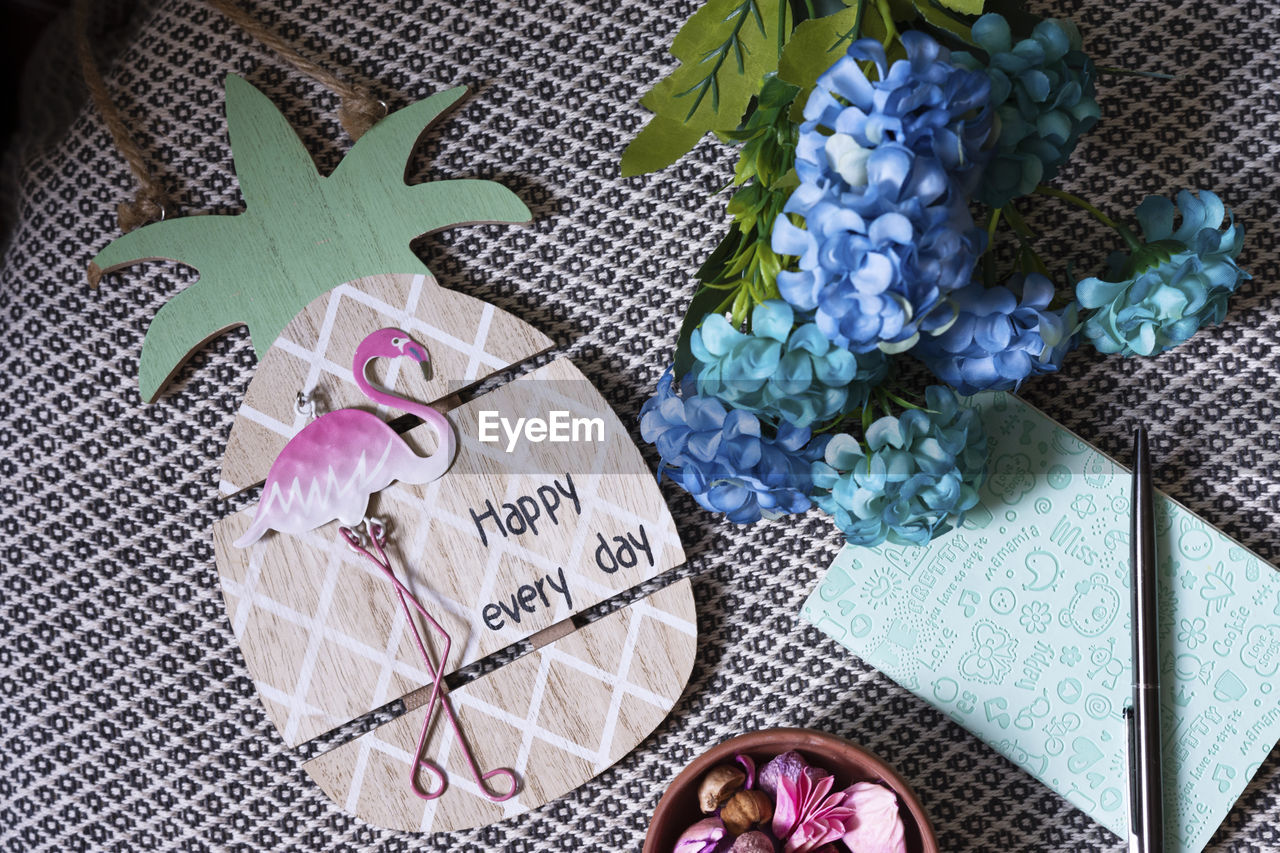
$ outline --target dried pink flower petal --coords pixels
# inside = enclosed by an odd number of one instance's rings
[[[710,817],[699,821],[685,830],[677,841],[672,853],[713,853],[721,848],[721,842],[725,839],[727,832],[722,821],[717,817]]]
[[[757,770],[755,762],[750,755],[742,754],[736,754],[735,759],[743,768],[746,775],[746,782],[744,787],[749,790],[755,786],[755,782]]]
[[[843,792],[844,805],[853,810],[854,823],[843,836],[843,843],[854,853],[906,853],[904,830],[900,814],[897,793],[882,785],[868,782],[859,782]]]
[[[777,781],[777,798],[772,826],[775,835],[784,842],[784,853],[811,853],[824,845],[842,838],[853,827],[855,819],[853,809],[845,805],[846,792],[830,793],[835,779],[829,774],[820,775],[801,772],[793,779],[786,775],[780,775]]]

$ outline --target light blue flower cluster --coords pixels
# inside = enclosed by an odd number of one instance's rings
[[[764,434],[757,416],[739,409],[728,409],[719,399],[698,395],[689,376],[683,381],[679,394],[674,387],[672,370],[668,370],[659,382],[656,392],[641,408],[641,435],[656,446],[661,457],[660,478],[664,472],[706,509],[725,514],[730,521],[743,524],[809,509],[812,486],[809,464],[823,453],[825,438],[811,441],[811,430],[781,423],[772,438]]]
[[[750,335],[733,328],[722,314],[708,315],[692,335],[691,352],[699,364],[695,374],[698,393],[705,397],[716,397],[735,408],[754,413],[772,423],[783,421],[797,427],[807,427],[862,408],[872,389],[886,377],[888,367],[886,356],[878,350],[859,354],[832,345],[813,322],[797,323],[793,308],[782,300],[768,300],[753,308]]]
[[[892,353],[911,347],[921,331],[930,332],[951,319],[943,303],[946,295],[966,283],[975,260],[985,246],[985,233],[973,227],[965,185],[979,172],[982,142],[989,135],[988,82],[981,73],[958,69],[948,61],[947,52],[925,34],[910,32],[901,35],[908,57],[888,67],[882,47],[873,40],[860,40],[819,79],[806,107],[796,149],[796,171],[801,183],[787,201],[784,212],[804,218],[804,229],[782,216],[775,221],[771,245],[776,253],[798,257],[798,271],[780,271],[776,280],[781,296],[801,312],[813,312],[815,324],[832,343],[859,353],[879,348]],[[858,60],[871,60],[882,77],[874,84],[860,71]]]
[[[816,503],[830,514],[851,544],[874,546],[886,541],[896,544],[925,544],[954,518],[957,522],[978,503],[978,491],[985,478],[987,439],[975,410],[960,407],[955,391],[942,386],[931,386],[926,390],[927,410],[908,410],[898,417],[886,416],[876,421],[867,429],[865,446],[849,435],[835,435],[826,446],[824,458],[812,464]]]
[[[1129,256],[1113,255],[1110,265],[1115,282],[1089,277],[1077,283],[1076,296],[1083,307],[1097,310],[1087,319],[1083,331],[1095,348],[1104,353],[1153,355],[1183,342],[1203,326],[1221,322],[1227,311],[1227,300],[1242,279],[1251,277],[1235,263],[1244,239],[1243,228],[1227,218],[1226,208],[1215,193],[1200,190],[1198,198],[1186,189],[1177,195],[1177,207],[1166,198],[1147,197],[1136,211],[1146,244],[1135,247]],[[1174,230],[1174,218],[1180,210],[1182,223]]]
[[[1030,375],[1058,370],[1066,354],[1076,343],[1077,307],[1074,302],[1058,312],[1048,310],[1056,289],[1051,281],[1040,273],[1016,274],[1003,286],[985,288],[978,282],[956,291],[950,296],[958,311],[955,322],[943,333],[922,340],[911,352],[925,363],[935,375],[966,396],[984,390],[1010,390]]]
[[[1073,22],[1048,19],[1037,24],[1031,36],[1014,44],[1008,22],[999,14],[987,13],[972,24],[972,38],[988,54],[984,60],[967,53],[954,53],[953,61],[964,68],[984,70],[991,82],[990,102],[996,113],[999,131],[995,154],[983,174],[975,197],[993,207],[1001,207],[1013,199],[1031,193],[1040,182],[1051,180],[1073,151],[1081,134],[1094,127],[1101,113],[1095,98],[1094,65],[1083,52],[1080,34]]]

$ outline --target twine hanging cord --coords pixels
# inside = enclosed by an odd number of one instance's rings
[[[210,5],[261,43],[272,50],[297,70],[324,85],[340,97],[339,121],[352,140],[358,139],[375,123],[387,114],[386,104],[374,98],[361,86],[352,84],[305,57],[283,38],[265,27],[252,15],[232,0],[208,0]]]
[[[117,207],[118,220],[122,230],[128,232],[148,222],[164,219],[167,198],[163,185],[150,173],[140,148],[128,130],[98,68],[88,36],[91,0],[76,0],[74,9],[76,46],[81,69],[92,100],[103,119],[114,144],[127,163],[139,185],[132,202],[121,202]]]
[[[139,186],[132,201],[119,204],[117,210],[119,224],[124,233],[164,217],[168,196],[163,186],[148,168],[141,149],[128,130],[99,70],[88,36],[91,0],[76,0],[74,9],[77,52],[83,75],[95,106],[102,116],[114,144],[126,161]],[[340,97],[338,117],[344,129],[353,140],[360,138],[371,126],[387,114],[386,104],[372,97],[366,89],[344,80],[301,54],[279,35],[266,28],[251,14],[231,0],[208,0],[211,6],[283,59],[294,68],[325,86]]]

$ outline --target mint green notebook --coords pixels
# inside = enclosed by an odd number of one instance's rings
[[[803,609],[804,618],[963,726],[1121,837],[1126,836],[1124,708],[1130,697],[1129,570],[1129,472],[1036,410],[1011,395],[987,393],[974,398],[991,440],[991,467],[980,505],[961,527],[922,547],[844,547]],[[1169,498],[1158,496],[1156,510],[1161,571],[1161,642],[1167,850],[1201,851],[1280,736],[1280,577],[1276,570]]]

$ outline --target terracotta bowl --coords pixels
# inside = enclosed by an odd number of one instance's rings
[[[748,733],[728,740],[702,754],[690,764],[671,782],[656,807],[643,847],[643,853],[671,853],[681,833],[702,817],[697,804],[697,789],[704,774],[715,764],[733,761],[733,756],[740,753],[750,755],[761,769],[769,759],[789,750],[796,750],[811,764],[822,767],[835,775],[838,789],[860,781],[884,781],[898,794],[905,833],[906,848],[909,853],[939,853],[938,843],[932,827],[917,796],[900,776],[878,757],[842,738],[814,730],[793,728],[777,728]]]

